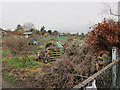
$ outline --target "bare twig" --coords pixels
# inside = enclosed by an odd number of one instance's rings
[[[105,5],[109,8],[110,14],[116,16],[120,16],[119,14],[114,14],[112,11],[110,6],[105,3],[103,4]]]

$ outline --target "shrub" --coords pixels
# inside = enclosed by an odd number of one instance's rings
[[[94,26],[90,27],[91,29],[92,27],[92,31],[87,34],[87,39],[86,41],[92,49],[93,47],[95,51],[103,50],[110,51],[113,45],[114,46],[118,46],[119,40],[118,36],[119,38],[119,31],[117,22],[116,22],[113,20],[106,20],[104,19],[102,23],[95,24]]]
[[[4,45],[8,47],[9,48],[13,48],[20,49],[26,46],[27,46],[28,42],[29,41],[25,38],[20,38],[20,36],[16,36],[18,35],[14,36],[16,35],[12,36],[6,36],[6,38],[4,40]]]

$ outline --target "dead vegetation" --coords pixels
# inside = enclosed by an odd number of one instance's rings
[[[19,84],[22,85],[24,84],[25,86],[23,87],[44,88],[71,88],[78,84],[84,80],[87,79],[83,77],[88,77],[90,76],[102,68],[110,62],[109,59],[110,61],[109,55],[108,57],[107,53],[102,53],[102,56],[104,56],[104,59],[102,60],[100,60],[96,58],[100,55],[98,54],[93,52],[93,51],[86,43],[85,44],[83,39],[83,43],[80,45],[79,46],[79,42],[75,40],[74,40],[70,42],[67,48],[65,48],[65,50],[64,54],[61,55],[61,58],[59,58],[55,61],[54,62],[50,62],[50,65],[46,65],[42,67],[42,72],[40,74],[36,73],[30,76],[24,76],[23,80],[20,81]],[[40,53],[43,54],[41,53],[45,54],[43,52]],[[44,60],[42,56],[41,58]],[[46,55],[42,55],[44,56]]]
[[[48,47],[49,47],[54,50],[57,51],[56,47],[50,43],[43,49],[45,50],[41,50],[40,56],[36,59],[35,60],[39,62],[49,63],[49,65],[47,65],[41,66],[42,70],[43,71],[38,74],[39,73],[34,73],[33,75],[24,77],[24,80],[21,81],[21,85],[22,84],[26,85],[23,87],[44,88],[71,88],[86,79],[82,77],[88,77],[92,75],[96,72],[98,71],[111,62],[110,52],[109,51],[114,42],[116,42],[116,47],[118,43],[118,33],[117,28],[115,23],[115,27],[112,27],[108,25],[110,24],[105,22],[107,21],[104,21],[104,23],[98,23],[98,25],[93,27],[93,31],[89,33],[88,34],[87,41],[89,42],[85,43],[85,40],[87,39],[83,39],[80,43],[79,41],[81,40],[74,40],[76,39],[68,40],[68,43],[69,41],[68,47],[65,48],[65,50],[64,54],[59,55],[62,57],[58,58],[54,58],[57,60],[53,62],[49,61],[51,59],[48,57],[56,57],[54,56],[50,56],[49,52],[48,51]],[[14,47],[19,48],[24,47],[25,43],[21,41],[17,41],[22,39],[13,38],[13,40],[11,37],[7,38],[6,36],[5,44],[9,47],[13,48]],[[113,28],[117,31],[115,33],[113,30],[114,34],[110,33],[109,37],[116,35],[117,41],[111,42],[111,41],[106,35],[106,27],[109,31]],[[108,46],[109,47],[108,50],[106,50],[104,49]],[[28,46],[28,48],[26,51],[28,50],[28,52],[30,48]],[[108,41],[110,42],[110,47],[109,45]],[[51,48],[50,46],[52,45],[53,47]],[[95,32],[99,32],[99,34],[97,33]],[[100,30],[97,29],[101,28],[100,29]],[[103,35],[104,37],[104,38],[102,37]],[[36,50],[33,48],[32,48],[32,49]],[[114,39],[113,37],[112,39]],[[105,31],[105,34],[104,32]],[[103,50],[105,51],[102,51]],[[53,52],[52,53],[53,55]]]
[[[93,56],[93,53],[91,49],[89,48],[87,44],[83,44],[81,47],[76,44],[75,46],[74,44],[66,48],[66,52],[61,56],[63,57],[51,63],[50,66],[44,66],[43,71],[45,71],[38,76],[36,81],[35,82],[36,87],[43,88],[71,88],[78,84],[79,83],[86,79],[86,78],[83,77],[88,77],[96,72],[105,66],[110,62],[109,59],[110,59],[109,56],[105,56],[108,54],[104,53],[104,55],[103,53],[104,59],[102,63],[102,61],[97,59],[97,54],[95,57],[95,53]],[[108,61],[106,62],[104,62],[104,61]],[[101,64],[103,63],[104,63],[105,64]]]
[[[27,46],[28,42],[27,44],[28,40],[24,38],[20,38],[20,37],[16,35],[17,36],[7,36],[3,39],[4,45],[3,43],[3,47],[8,47],[12,49],[14,48],[18,49],[25,48],[23,47]]]

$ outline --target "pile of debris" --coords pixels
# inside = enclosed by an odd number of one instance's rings
[[[61,58],[51,63],[51,66],[44,68],[44,72],[45,74],[41,77],[39,78],[37,82],[38,82],[37,86],[43,88],[43,87],[54,88],[71,88],[81,82],[87,78],[82,78],[84,77],[88,77],[90,76],[108,64],[110,61],[111,60],[108,51],[107,53],[105,52],[100,53],[100,56],[92,52],[94,51],[90,50],[88,45],[87,44],[83,44],[81,47],[76,44],[77,45],[72,44],[74,45],[70,44],[72,45],[67,48],[66,48],[65,52]],[[103,58],[98,58],[101,57]]]
[[[89,48],[89,46],[85,43],[84,42],[81,44],[78,42],[73,40],[71,43],[70,41],[68,47],[65,48],[64,53],[65,54],[61,54],[61,58],[55,58],[58,59],[53,62],[50,62],[50,65],[46,66],[43,66],[42,70],[43,72],[39,75],[37,77],[34,81],[34,79],[30,82],[34,83],[34,87],[42,88],[71,88],[78,84],[87,78],[84,77],[88,77],[92,75],[111,62],[111,58],[109,54],[109,52],[103,51],[102,51],[98,53],[93,52],[93,50]],[[47,55],[49,50],[47,49],[49,48],[53,49],[57,51],[57,49],[54,45],[50,44],[48,44],[46,48],[47,52],[46,53],[42,53],[46,55],[42,55],[44,56],[40,58],[44,59],[42,58]],[[29,87],[33,87],[33,86],[27,86]],[[46,57],[45,59],[47,59]]]

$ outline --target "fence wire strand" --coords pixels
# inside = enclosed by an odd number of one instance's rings
[[[78,85],[77,85],[73,88],[84,88],[91,85],[94,80],[96,80],[96,87],[99,88],[120,88],[120,58],[112,62],[101,70],[96,73],[90,77],[87,78],[89,79],[87,79]]]

